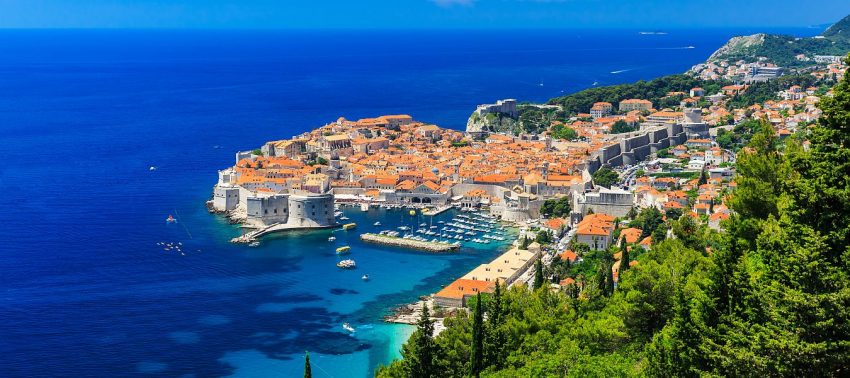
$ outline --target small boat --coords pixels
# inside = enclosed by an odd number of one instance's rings
[[[380,226],[381,224],[382,223],[378,221],[373,224],[375,226]]]
[[[176,218],[175,218],[171,215],[169,215],[166,220],[169,223],[175,223],[177,222]]]
[[[361,278],[362,280],[367,281],[369,280],[369,276],[368,274],[364,274]]]
[[[338,263],[337,262],[337,267],[344,269],[350,269],[355,267],[356,265],[355,261],[350,259],[345,259],[347,260],[343,260]]]
[[[398,227],[399,230],[404,231],[409,231],[410,229],[410,227],[405,226],[402,226]]]
[[[338,219],[343,220],[349,220],[349,218],[345,216],[342,216]]]
[[[157,169],[157,167],[155,166],[150,166],[149,169],[149,171],[156,171]]]
[[[247,245],[250,247],[257,247],[261,244],[257,241],[254,241],[250,243]]]
[[[336,252],[338,254],[345,254],[350,252],[350,246],[343,246],[338,248],[337,247]]]
[[[328,241],[331,242],[335,241],[337,239],[333,236],[332,236],[328,238]]]
[[[344,322],[342,326],[346,331],[351,332],[355,332],[354,326],[353,328],[348,322]]]
[[[343,225],[343,229],[346,230],[351,230],[355,228],[356,228],[356,223],[350,223]]]
[[[361,211],[365,211],[364,212],[369,210],[369,204],[367,203],[363,203],[359,205],[361,206],[360,207]]]

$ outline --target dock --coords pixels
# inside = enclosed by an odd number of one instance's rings
[[[436,216],[453,208],[453,206],[449,205],[441,207],[439,207],[432,211],[429,211],[422,215],[432,216]]]
[[[427,241],[422,241],[369,233],[360,234],[360,239],[365,242],[390,246],[420,250],[431,252],[447,252],[455,250],[459,248],[457,245]]]

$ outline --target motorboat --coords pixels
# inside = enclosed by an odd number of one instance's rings
[[[403,231],[409,231],[410,229],[410,227],[406,226],[401,226],[397,228],[398,230]]]
[[[171,215],[168,215],[167,219],[166,220],[167,223],[176,223],[177,221],[178,220]]]
[[[364,274],[361,278],[363,281],[367,281],[369,280],[369,276],[368,274]]]
[[[375,226],[381,226],[381,222],[378,221],[373,224]]]
[[[157,169],[157,167],[155,166],[150,166],[149,169],[149,171],[156,171]]]
[[[353,326],[351,326],[348,322],[344,322],[342,326],[345,330],[352,333],[356,331],[355,330]]]
[[[337,239],[333,236],[332,236],[328,238],[328,241],[331,242],[335,241]]]
[[[356,266],[355,260],[347,259],[341,261],[337,263],[337,267],[344,269],[348,269],[355,268]]]
[[[351,248],[349,247],[351,246],[343,246],[336,249],[336,251],[337,254],[343,254],[350,253]]]
[[[346,230],[351,230],[355,228],[356,228],[356,223],[350,223],[343,225],[343,229]]]
[[[261,244],[257,241],[254,241],[250,243],[247,245],[250,247],[257,247]]]

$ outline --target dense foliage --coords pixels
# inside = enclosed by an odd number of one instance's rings
[[[745,108],[755,104],[762,104],[767,101],[772,100],[779,100],[777,93],[794,85],[798,85],[804,88],[813,86],[818,87],[826,82],[823,80],[819,80],[813,76],[808,74],[796,74],[783,76],[767,81],[750,83],[745,91],[732,97],[726,104],[728,109],[736,109]]]
[[[850,39],[845,38],[834,35],[824,38],[799,38],[787,35],[776,35],[766,34],[763,43],[736,50],[718,57],[733,61],[737,60],[754,61],[761,56],[782,67],[791,67],[805,65],[811,63],[796,60],[795,56],[799,54],[805,54],[809,56],[818,55],[844,55],[850,48]]]
[[[678,105],[679,99],[674,99],[667,105],[664,99],[669,92],[686,91],[694,87],[700,86],[706,89],[707,93],[716,93],[720,87],[718,83],[703,81],[688,75],[671,75],[648,81],[640,81],[633,83],[591,88],[568,95],[551,99],[547,103],[561,105],[566,114],[576,114],[582,112],[588,112],[593,103],[601,101],[609,102],[616,106],[621,100],[637,98],[650,100],[658,107]]]
[[[618,173],[607,167],[603,167],[593,173],[592,178],[595,185],[606,187],[610,187],[615,184],[619,181],[619,177]]]
[[[548,218],[561,218],[569,216],[571,209],[571,205],[569,197],[566,196],[558,198],[546,200],[541,206],[540,211],[542,215]]]
[[[578,134],[575,130],[569,127],[562,124],[557,124],[551,128],[551,133],[552,137],[556,139],[569,140],[574,140],[578,138]]]
[[[404,359],[378,371],[380,377],[459,377],[478,374],[489,377],[634,376],[684,377],[709,376],[793,376],[836,377],[850,375],[850,237],[850,73],[835,89],[835,96],[821,100],[824,115],[807,137],[811,144],[805,149],[792,137],[781,143],[769,125],[761,126],[738,156],[738,187],[728,202],[735,214],[724,222],[725,233],[708,232],[704,225],[687,215],[658,224],[656,230],[670,228],[675,238],[659,241],[647,253],[636,247],[623,257],[639,263],[622,271],[616,288],[612,285],[610,264],[612,251],[590,251],[582,247],[585,260],[595,261],[597,271],[586,265],[576,281],[559,291],[551,291],[544,285],[530,293],[527,287],[518,287],[473,301],[473,313],[482,308],[483,316],[462,312],[446,320],[447,329],[434,339],[423,338],[431,323],[425,321],[404,348]],[[637,216],[643,226],[657,223],[657,213]],[[472,340],[483,340],[479,355]],[[483,336],[473,338],[476,322]],[[562,261],[556,270],[571,269]]]
[[[613,134],[622,133],[626,133],[631,132],[637,130],[637,126],[632,126],[622,120],[618,120],[613,124],[610,132]]]

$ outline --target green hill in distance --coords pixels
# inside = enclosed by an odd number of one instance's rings
[[[709,57],[708,61],[729,60],[735,61],[740,60],[751,62],[763,57],[769,61],[783,67],[797,67],[811,65],[811,61],[798,60],[795,56],[802,54],[811,58],[816,55],[827,55],[844,56],[850,49],[850,15],[827,28],[820,36],[802,38],[786,35],[762,34],[734,37]]]

